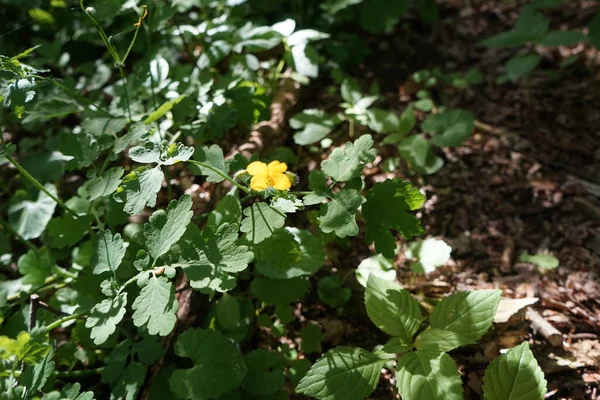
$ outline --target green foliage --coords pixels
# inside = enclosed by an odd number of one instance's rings
[[[555,256],[548,254],[536,254],[532,255],[524,251],[519,257],[520,262],[530,263],[540,267],[544,270],[548,270],[555,269],[559,266],[559,260]]]
[[[124,242],[118,233],[113,236],[110,230],[99,231],[94,242],[94,251],[91,262],[94,274],[100,274],[106,271],[110,271],[114,274],[121,263],[125,254],[125,249]]]
[[[358,209],[365,201],[364,197],[358,194],[357,190],[351,189],[345,189],[331,196],[331,202],[326,204],[322,208],[321,214],[318,218],[321,230],[326,233],[333,232],[339,237],[354,236],[358,234],[359,230],[358,226],[356,222],[355,215]]]
[[[372,148],[373,142],[370,135],[363,135],[353,143],[348,142],[342,147],[334,149],[328,159],[323,161],[321,166],[324,173],[331,177],[336,181],[345,182],[358,177],[362,171],[364,164],[373,161],[376,155],[376,150]]]
[[[171,200],[166,211],[161,210],[154,212],[150,218],[148,223],[144,225],[144,236],[147,238],[145,243],[149,253],[154,259],[157,259],[168,251],[174,243],[176,243],[182,236],[191,220],[193,213],[191,210],[192,202],[190,195],[184,195],[178,200]]]
[[[164,336],[170,333],[176,322],[176,313],[178,308],[178,304],[175,295],[175,290],[172,284],[164,277],[158,277],[153,276],[142,289],[140,293],[136,298],[132,305],[133,313],[133,324],[138,327],[146,325],[150,335],[154,335],[158,334]]]
[[[103,344],[115,331],[118,325],[124,317],[126,311],[127,297],[127,293],[121,293],[113,298],[104,300],[96,305],[90,310],[90,314],[87,319],[85,324],[86,328],[91,328],[90,336],[96,345]]]
[[[257,244],[270,237],[276,229],[281,228],[284,224],[285,218],[285,214],[270,206],[264,203],[256,203],[243,210],[244,218],[241,223],[240,230],[245,233],[248,241],[254,244]]]

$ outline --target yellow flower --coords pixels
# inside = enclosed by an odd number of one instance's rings
[[[287,169],[287,165],[278,161],[273,161],[268,164],[258,161],[256,161],[249,164],[246,170],[252,177],[250,184],[251,189],[258,191],[263,191],[270,187],[280,190],[288,190],[291,186],[291,179],[284,173]]]

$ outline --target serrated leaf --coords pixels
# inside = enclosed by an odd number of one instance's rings
[[[408,344],[398,337],[392,337],[386,343],[381,350],[384,352],[392,354],[396,353],[397,354],[405,353],[412,348],[412,344]]]
[[[15,114],[18,118],[22,118],[25,112],[25,104],[30,102],[34,99],[36,92],[35,93],[36,82],[34,78],[27,78],[14,80],[6,85],[4,94],[3,95],[3,105],[8,108],[12,108]]]
[[[172,200],[169,204],[166,211],[160,210],[154,212],[150,218],[148,223],[144,224],[144,235],[146,239],[145,245],[150,255],[155,259],[168,252],[172,245],[176,243],[182,236],[191,220],[193,213],[191,210],[192,206],[191,196],[187,195],[183,195],[179,200]]]
[[[474,117],[472,113],[464,110],[457,109],[455,110],[449,110],[428,116],[422,123],[422,128],[424,132],[436,135],[432,138],[432,143],[441,147],[453,147],[460,146],[472,133],[474,125]]]
[[[362,208],[363,216],[365,220],[366,243],[375,243],[375,250],[387,258],[393,258],[395,254],[396,243],[390,229],[391,228],[399,232],[403,237],[410,239],[414,236],[423,234],[424,230],[418,218],[407,212],[421,208],[426,197],[422,194],[407,181],[395,180],[387,180],[376,185],[366,194],[366,201]]]
[[[429,350],[441,352],[446,352],[470,343],[466,343],[464,338],[452,331],[434,328],[430,328],[420,333],[415,340],[415,347],[419,350]]]
[[[30,332],[20,332],[15,340],[5,336],[0,336],[0,352],[3,360],[8,360],[13,357],[18,361],[33,365],[38,363],[47,355],[51,348],[48,342],[48,335],[44,328],[35,328]]]
[[[397,371],[397,386],[403,400],[420,400],[424,399],[433,400],[463,400],[462,382],[455,363],[449,355],[433,351],[423,350],[419,350],[404,354],[398,362]]]
[[[343,399],[348,400],[363,400],[373,391],[379,380],[381,369],[386,361],[360,348],[336,347],[320,357],[296,387],[296,392],[320,399],[329,400]]]
[[[167,146],[165,142],[161,144],[148,141],[142,146],[138,146],[132,147],[129,151],[129,155],[131,159],[139,163],[147,164],[151,163],[155,163],[159,165],[172,165],[180,162],[184,162],[190,159],[194,153],[194,148],[186,146],[181,143],[173,143]]]
[[[333,307],[339,307],[345,305],[349,300],[351,296],[351,292],[349,288],[342,287],[340,278],[336,276],[325,276],[319,280],[317,291],[319,299],[323,302]]]
[[[396,271],[391,261],[380,254],[367,258],[360,262],[355,273],[357,281],[364,287],[366,287],[370,274],[374,274],[378,277],[388,281],[392,281],[396,279]]]
[[[240,386],[247,372],[242,356],[239,351],[230,341],[217,331],[200,329],[189,329],[180,335],[175,345],[175,352],[178,356],[192,359],[194,366],[190,369],[181,369],[175,370],[169,381],[171,389],[178,397],[186,399],[216,399]]]
[[[18,259],[18,271],[24,276],[21,282],[25,285],[31,285],[35,287],[43,285],[46,279],[52,275],[52,270],[55,264],[54,259],[46,248],[44,248],[38,251],[30,250]]]
[[[146,325],[149,335],[156,335],[165,336],[171,332],[177,320],[176,313],[178,309],[178,303],[175,297],[175,290],[171,282],[164,277],[156,277],[154,275],[142,289],[132,306],[133,312],[133,322],[135,326],[140,327]]]
[[[131,126],[126,134],[116,139],[113,145],[113,149],[112,150],[114,154],[119,154],[132,144],[146,138],[149,134],[149,130],[147,126],[142,122],[138,122]]]
[[[443,160],[435,154],[429,141],[422,135],[413,135],[401,141],[398,148],[402,158],[408,161],[411,167],[415,169],[418,173],[423,175],[432,174],[438,171],[444,164]]]
[[[483,379],[483,391],[484,399],[489,400],[515,400],[519,399],[536,400],[540,400],[544,399],[547,392],[547,384],[542,371],[529,347],[529,343],[525,342],[518,346],[514,347],[491,362],[485,372]]]
[[[86,198],[91,201],[101,197],[105,197],[114,193],[122,182],[121,178],[124,171],[122,167],[116,167],[108,170],[100,176],[97,176],[86,181],[83,186],[79,189],[78,194],[81,196]]]
[[[242,386],[245,391],[255,396],[267,396],[275,393],[282,387],[285,381],[284,364],[282,357],[277,353],[262,349],[257,349],[244,356],[244,362],[248,371],[243,381]]]
[[[261,202],[259,203],[255,203],[251,206],[244,209],[243,213],[244,217],[240,227],[241,232],[246,233],[246,239],[253,244],[257,244],[261,242],[272,235],[275,230],[282,227],[285,221],[285,214],[284,214],[265,203]]]
[[[147,368],[139,362],[131,362],[124,371],[111,393],[111,398],[115,398],[129,400],[135,400],[140,387],[142,387],[146,376]]]
[[[371,273],[368,281],[365,293],[365,302],[367,313],[375,325],[388,334],[399,337],[404,343],[412,343],[412,339],[419,327],[421,322],[421,312],[417,302],[410,293],[403,289],[396,283],[379,278]]]
[[[35,239],[39,237],[45,229],[51,219],[56,207],[56,203],[45,193],[40,191],[36,201],[24,200],[11,205],[8,210],[10,226],[25,239]],[[46,184],[45,189],[55,196],[58,194],[53,184]]]
[[[93,274],[99,274],[108,271],[115,273],[125,255],[125,246],[120,234],[116,233],[113,237],[111,230],[107,230],[103,231],[99,231],[94,242],[94,251],[90,265],[93,267]]]
[[[308,291],[309,285],[308,281],[302,278],[298,278],[281,280],[256,276],[251,285],[252,294],[265,303],[273,305],[286,305],[297,301]]]
[[[131,215],[139,214],[144,210],[145,206],[154,207],[156,203],[156,196],[161,187],[164,175],[159,165],[153,168],[147,167],[140,167],[123,178],[122,186],[120,186],[114,196],[115,201],[120,202],[125,202],[124,211]]]
[[[127,292],[123,292],[111,299],[106,299],[92,308],[89,315],[86,320],[85,327],[87,328],[91,328],[90,336],[96,345],[101,345],[115,332],[116,326],[120,323],[126,312],[127,296]]]
[[[531,72],[537,67],[541,60],[541,56],[537,54],[531,54],[527,55],[520,55],[512,57],[506,64],[506,73],[508,78],[513,82],[524,76],[525,76]]]
[[[213,211],[209,215],[207,223],[207,226],[213,226],[217,227],[225,223],[235,224],[239,225],[241,219],[242,213],[240,199],[236,196],[229,194],[221,199]]]
[[[335,232],[336,235],[341,238],[358,234],[359,230],[356,221],[355,216],[359,208],[365,201],[364,197],[358,194],[357,190],[351,189],[346,189],[330,196],[331,202],[324,205],[321,210],[321,215],[317,218],[320,223],[320,229],[325,233]]]
[[[76,217],[70,214],[66,214],[60,217],[54,218],[49,222],[46,233],[47,232],[46,238],[50,247],[57,248],[61,248],[74,245],[80,241],[88,232],[92,218],[88,215],[81,215]]]
[[[479,290],[473,291],[461,292],[445,297],[441,302],[437,304],[430,318],[432,328],[447,330],[454,332],[462,338],[464,344],[469,344],[476,341],[487,332],[491,325],[500,300],[501,294],[501,290]]]
[[[70,158],[66,165],[67,170],[74,170],[76,169],[90,166],[99,156],[101,150],[99,138],[87,132],[82,132],[78,134],[66,133],[59,136],[60,143],[59,146],[60,152]]]
[[[585,40],[586,36],[583,32],[579,31],[550,31],[543,37],[538,41],[539,45],[552,47],[555,46],[571,46],[581,42]]]
[[[38,393],[43,387],[55,368],[55,362],[53,361],[54,355],[54,351],[51,347],[48,353],[40,362],[29,368],[26,368],[19,380],[20,384],[27,388],[27,393],[32,396]]]
[[[209,168],[195,164],[191,165],[190,167],[195,174],[206,176],[207,181],[218,183],[224,180],[222,173],[227,173],[228,169],[226,165],[221,147],[215,144],[209,147],[207,146],[197,148],[194,154],[194,159],[211,167]],[[213,170],[222,171],[221,174]]]
[[[321,167],[322,171],[337,181],[345,182],[357,177],[360,175],[365,164],[373,161],[378,152],[373,147],[373,141],[370,135],[364,135],[353,142],[346,142],[344,146],[334,149],[328,158],[321,163]]]

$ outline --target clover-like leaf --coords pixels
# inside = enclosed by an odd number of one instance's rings
[[[154,207],[156,203],[157,192],[160,190],[164,175],[159,165],[153,168],[149,167],[140,167],[130,173],[123,178],[122,186],[120,186],[114,196],[115,201],[120,202],[125,202],[124,211],[131,215],[139,214],[143,211],[145,206]]]
[[[159,165],[171,165],[189,160],[192,156],[194,152],[194,148],[186,146],[181,143],[173,143],[167,146],[166,142],[160,143],[161,144],[148,141],[142,146],[138,146],[132,147],[129,151],[129,155],[131,159],[139,163],[149,164],[150,163],[155,163]]]
[[[86,328],[91,328],[91,332],[90,336],[96,345],[103,344],[115,331],[118,324],[120,323],[126,312],[127,296],[127,292],[122,292],[115,297],[110,299],[106,299],[92,308],[85,324]]]
[[[74,245],[80,241],[88,232],[92,217],[89,215],[84,215],[74,216],[70,214],[66,214],[62,216],[54,218],[50,221],[47,227],[47,241],[50,247],[57,248],[61,248]]]
[[[146,138],[148,136],[149,132],[148,126],[141,122],[137,122],[131,126],[126,134],[116,139],[113,145],[112,150],[114,154],[119,154],[132,144]]]
[[[331,195],[331,202],[322,206],[321,216],[317,217],[320,223],[320,228],[324,233],[334,232],[339,237],[353,236],[359,233],[359,229],[355,217],[357,210],[365,201],[364,197],[358,194],[357,190],[351,189],[343,189],[339,193]]]
[[[146,247],[151,256],[155,259],[168,252],[172,245],[176,243],[181,238],[190,222],[193,215],[192,209],[192,201],[190,195],[184,195],[178,200],[172,200],[169,204],[166,211],[160,210],[154,212],[144,227],[144,235],[146,238]]]
[[[56,204],[46,193],[40,191],[36,201],[22,200],[11,205],[8,210],[9,216],[9,220],[11,227],[25,239],[33,239],[37,238],[43,233],[55,210]],[[52,195],[57,196],[56,188],[51,184],[46,184],[45,187]]]
[[[207,181],[216,183],[224,181],[223,173],[226,173],[228,170],[221,147],[217,145],[213,145],[209,147],[207,146],[197,148],[194,154],[194,159],[199,162],[200,162],[208,166],[203,166],[196,164],[191,165],[191,170],[197,175],[201,175],[206,176]]]
[[[264,202],[255,203],[249,207],[245,208],[243,212],[244,218],[241,223],[240,230],[245,233],[248,241],[254,244],[259,243],[273,234],[275,230],[282,227],[285,221],[285,214],[275,209]]]
[[[24,276],[21,282],[25,285],[39,286],[43,285],[46,279],[51,276],[53,267],[54,267],[55,263],[54,259],[47,249],[44,248],[38,251],[30,250],[18,259],[18,270]]]
[[[321,167],[322,171],[337,181],[345,182],[357,177],[360,175],[365,164],[374,160],[378,152],[373,147],[373,141],[370,135],[364,135],[353,142],[346,142],[344,146],[334,149],[328,158],[322,162]]]
[[[240,386],[247,372],[242,356],[238,349],[225,337],[220,332],[206,329],[189,329],[180,335],[175,345],[175,352],[178,356],[192,359],[194,367],[187,369],[179,369],[174,371],[169,381],[171,389],[178,397],[186,399],[218,399],[226,393],[230,392]]]
[[[91,260],[91,264],[94,274],[100,274],[106,271],[111,271],[115,273],[125,255],[125,246],[120,234],[118,233],[113,236],[110,230],[103,231],[99,231],[94,242],[94,246],[93,255]]]
[[[366,224],[366,239],[367,243],[375,242],[375,250],[387,258],[394,258],[396,244],[393,236],[389,229],[392,228],[396,230],[406,238],[409,239],[416,235],[422,234],[424,230],[417,218],[407,212],[421,207],[425,199],[424,195],[406,181],[396,180],[387,180],[376,185],[366,194],[366,202],[361,210]]]
[[[432,138],[432,143],[441,147],[451,147],[460,146],[472,133],[474,125],[474,117],[472,113],[464,110],[456,109],[458,110],[449,110],[428,116],[422,123],[422,128],[424,132],[428,133],[437,134]]]
[[[139,327],[146,324],[149,335],[156,335],[165,336],[171,332],[177,319],[176,314],[178,307],[178,303],[175,297],[175,290],[171,282],[164,277],[156,277],[154,275],[142,289],[132,306],[133,311],[133,319],[134,325]]]

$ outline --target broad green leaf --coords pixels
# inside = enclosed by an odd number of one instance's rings
[[[405,254],[408,259],[415,259],[417,260],[411,263],[411,271],[418,273],[428,273],[445,264],[450,258],[452,248],[442,240],[431,238],[428,239],[416,241],[409,244],[408,249]]]
[[[288,372],[288,376],[290,381],[292,385],[297,386],[302,378],[307,374],[311,367],[311,363],[308,359],[304,358],[300,359],[294,361],[289,367]]]
[[[300,74],[310,78],[314,78],[318,77],[319,67],[318,65],[319,61],[319,56],[316,50],[312,45],[304,43],[298,44],[291,47],[291,54],[293,59],[295,70]]]
[[[305,44],[314,41],[325,39],[330,37],[330,35],[326,33],[317,31],[313,29],[303,29],[297,31],[290,35],[287,42],[289,46],[295,46],[301,44]]]
[[[171,282],[164,277],[157,277],[153,276],[143,288],[138,296],[132,306],[133,312],[133,322],[135,326],[140,327],[146,325],[150,335],[155,335],[166,336],[172,331],[177,319],[176,314],[178,307],[178,303],[175,297],[175,290]]]
[[[337,181],[345,182],[357,177],[360,175],[365,164],[373,161],[378,152],[373,147],[373,141],[370,135],[364,135],[353,142],[346,142],[344,146],[334,149],[328,158],[321,163],[322,171]]]
[[[449,110],[428,116],[422,123],[422,128],[424,132],[436,135],[432,138],[432,143],[441,147],[453,147],[460,146],[472,133],[474,125],[474,115],[467,111],[458,109],[456,110]]]
[[[185,255],[187,259],[179,263],[183,268],[186,275],[190,281],[190,285],[195,289],[203,293],[223,292],[235,288],[236,278],[230,275],[245,270],[253,258],[253,253],[249,251],[247,246],[238,244],[238,225],[225,223],[216,228],[209,225],[202,233],[200,238],[193,240],[193,254]]]
[[[342,399],[347,400],[363,400],[373,391],[379,381],[381,368],[387,361],[361,348],[337,347],[322,355],[296,387],[296,392],[319,399],[330,400]]]
[[[228,170],[224,158],[223,151],[219,145],[213,145],[209,147],[207,146],[196,148],[194,155],[194,160],[207,164],[210,168],[201,166],[193,163],[190,167],[193,172],[197,175],[201,175],[206,176],[207,181],[216,183],[221,182],[224,180],[223,174],[227,174]],[[221,171],[220,173],[214,170]]]
[[[155,211],[150,218],[148,223],[144,224],[144,235],[146,238],[146,247],[150,255],[155,259],[168,252],[172,245],[176,243],[181,238],[190,222],[193,215],[192,209],[192,201],[190,195],[184,195],[178,200],[172,200],[169,204],[166,211],[162,210]]]
[[[358,234],[359,230],[355,217],[359,207],[366,201],[355,189],[345,189],[335,194],[331,195],[331,202],[322,206],[321,210],[321,214],[318,218],[320,225],[320,229],[325,233],[335,232],[336,235],[341,238],[348,236],[353,236]]]
[[[412,105],[410,105],[405,108],[400,117],[398,131],[403,137],[409,134],[415,126],[417,121],[415,113]]]
[[[360,26],[372,34],[390,32],[399,21],[402,14],[408,10],[408,0],[398,0],[391,2],[384,0],[370,0],[364,2],[361,8],[360,17]]]
[[[157,194],[161,187],[164,175],[160,166],[152,167],[140,167],[130,173],[123,178],[122,186],[120,186],[114,196],[115,201],[120,202],[125,202],[124,211],[131,215],[139,214],[144,210],[145,206],[155,207]]]
[[[324,303],[334,307],[339,307],[345,305],[349,300],[351,296],[351,292],[349,288],[342,287],[340,278],[336,276],[325,276],[319,280],[317,291],[319,299]]]
[[[246,238],[250,243],[257,244],[261,242],[272,235],[276,229],[280,228],[284,225],[285,219],[285,214],[275,209],[264,202],[255,203],[251,206],[244,209],[243,213],[244,217],[240,227],[241,232],[246,233]]]
[[[311,353],[322,353],[321,342],[323,339],[323,334],[318,326],[311,324],[301,329],[301,336],[302,340],[301,347],[302,352],[306,354]]]
[[[440,353],[435,351],[421,350],[417,350],[403,355],[398,362],[397,371],[397,386],[403,400],[420,400],[424,399],[433,400],[462,400],[463,396],[462,381],[456,365],[450,356],[445,353]]]
[[[89,315],[86,320],[85,325],[86,328],[91,328],[91,332],[90,336],[95,345],[101,345],[114,333],[118,324],[120,323],[126,312],[127,296],[127,292],[123,292],[111,299],[106,299],[92,308]]]
[[[37,392],[41,390],[54,370],[55,368],[54,355],[54,351],[51,347],[48,353],[40,362],[29,368],[26,368],[19,380],[20,383],[27,388],[27,393],[32,397],[37,394]]]
[[[125,339],[112,348],[105,360],[105,366],[102,372],[101,379],[102,383],[110,383],[112,387],[117,384],[123,373],[128,359],[132,353],[132,339]]]
[[[25,239],[36,239],[43,233],[55,210],[56,204],[48,195],[40,191],[36,201],[24,200],[18,202],[11,205],[8,210],[10,226]],[[55,186],[47,183],[44,188],[56,197],[57,193]]]
[[[180,95],[180,96],[172,100],[167,101],[164,103],[157,109],[150,114],[144,121],[145,124],[148,125],[160,119],[176,105],[184,99],[187,95]]]
[[[115,167],[104,172],[101,176],[97,176],[86,181],[82,187],[78,191],[79,195],[91,201],[92,200],[110,195],[116,191],[122,182],[121,178],[124,171],[122,167]]]
[[[412,349],[412,344],[407,344],[405,341],[398,337],[391,337],[381,350],[384,352],[392,354],[401,354],[406,352]]]
[[[440,170],[444,163],[442,159],[436,155],[429,141],[422,135],[413,135],[401,141],[398,148],[399,152],[403,159],[407,160],[411,167],[415,169],[421,175],[433,174]]]
[[[218,322],[225,330],[232,330],[236,328],[239,324],[241,315],[240,310],[240,304],[236,298],[226,293],[224,293],[222,297],[216,302],[215,308]]]
[[[217,227],[225,223],[234,224],[240,224],[242,212],[240,200],[236,195],[228,194],[222,198],[208,217],[207,226],[213,226]]]
[[[87,118],[82,122],[81,127],[84,132],[89,133],[95,136],[116,136],[126,126],[128,122],[126,118],[102,117],[96,117],[92,118]]]
[[[508,61],[505,67],[508,78],[513,82],[526,75],[533,71],[538,65],[541,60],[541,56],[537,54],[531,54],[529,55],[521,55],[515,56]]]
[[[586,36],[583,32],[579,31],[550,31],[540,40],[539,40],[538,44],[551,47],[554,46],[571,46],[581,42],[585,40]]]
[[[445,297],[441,302],[437,304],[430,318],[431,324],[431,328],[446,330],[454,332],[463,340],[463,344],[469,344],[476,341],[487,332],[491,325],[500,300],[501,294],[501,290],[477,290],[473,291],[461,292]]]
[[[25,285],[30,285],[35,287],[43,285],[46,279],[52,275],[52,270],[55,265],[55,262],[48,249],[44,248],[38,251],[30,250],[18,259],[18,271],[24,276],[21,282]]]
[[[365,302],[367,313],[375,325],[388,334],[399,337],[404,343],[412,343],[412,339],[419,327],[421,322],[421,312],[417,301],[413,299],[412,295],[396,283],[379,278],[371,273],[368,281],[365,293]]]
[[[178,369],[172,375],[169,381],[171,389],[178,397],[186,399],[217,399],[240,386],[247,372],[243,358],[239,351],[230,341],[217,331],[200,329],[189,329],[180,335],[174,347],[176,355],[192,359],[193,367],[189,369]]]
[[[194,152],[194,148],[186,146],[181,143],[173,143],[167,147],[165,143],[160,144],[148,141],[142,146],[138,146],[132,147],[129,151],[129,155],[131,159],[139,163],[149,164],[150,163],[155,163],[159,165],[171,165],[189,160],[192,156]]]
[[[523,45],[529,42],[531,38],[527,33],[514,30],[510,30],[490,37],[483,40],[478,43],[478,45],[486,47],[498,48],[505,47],[511,47]]]
[[[244,358],[244,362],[248,371],[243,381],[242,386],[244,390],[254,396],[259,396],[263,398],[276,392],[284,385],[285,380],[284,365],[284,361],[280,354],[263,349],[259,349],[246,354]]]
[[[125,255],[126,248],[120,234],[116,233],[114,237],[109,229],[104,231],[99,231],[94,242],[94,250],[90,265],[93,267],[93,274],[99,274],[108,271],[115,273]]]
[[[442,352],[446,352],[469,343],[465,343],[464,338],[452,331],[434,328],[430,328],[420,333],[415,340],[415,347],[419,350],[428,350]],[[475,343],[474,341],[470,343]]]
[[[23,118],[25,111],[25,104],[31,102],[34,98],[36,94],[35,89],[37,84],[34,78],[30,77],[25,79],[16,79],[6,85],[3,97],[3,103],[4,107],[13,109],[13,111],[18,118]]]
[[[485,372],[483,379],[483,394],[485,400],[515,400],[519,399],[536,400],[541,400],[545,398],[547,391],[547,382],[542,371],[529,347],[527,341],[509,350],[491,362]]]
[[[362,260],[356,269],[355,273],[357,281],[364,287],[366,287],[370,274],[373,274],[378,277],[388,281],[392,281],[396,279],[397,274],[392,261],[391,261],[380,254],[378,254]]]
[[[385,110],[377,108],[372,108],[367,111],[368,125],[370,129],[378,133],[386,134],[400,131],[400,119],[395,113]]]
[[[118,381],[111,394],[111,398],[116,398],[120,399],[133,400],[137,399],[137,394],[144,382],[146,376],[147,368],[140,363],[134,361],[129,364]]]
[[[341,121],[336,115],[332,115],[318,109],[305,109],[300,113],[293,116],[289,122],[291,128],[297,130],[302,129],[302,130],[294,134],[294,142],[299,145],[307,145],[316,143],[325,138]]]
[[[113,149],[112,150],[114,154],[119,154],[132,144],[148,137],[149,131],[148,127],[142,122],[138,122],[131,126],[126,134],[116,139],[113,145]]]
[[[394,237],[390,230],[392,228],[397,231],[405,238],[410,239],[414,236],[423,234],[424,230],[418,218],[407,212],[421,208],[426,197],[406,181],[396,180],[387,180],[376,185],[366,194],[366,201],[362,208],[363,216],[365,220],[366,242],[370,243],[374,242],[376,251],[380,253],[385,257],[390,259],[394,257],[396,246]]]
[[[47,355],[51,348],[48,342],[48,336],[43,328],[37,328],[29,332],[20,332],[15,340],[5,336],[0,336],[0,358],[4,360],[8,360],[14,357],[18,361],[33,365],[38,363]]]
[[[519,257],[520,262],[530,263],[538,266],[543,269],[547,270],[556,269],[559,265],[559,260],[555,256],[548,254],[530,254],[527,252],[523,252]]]
[[[258,276],[252,281],[251,288],[252,294],[265,303],[273,305],[284,305],[296,302],[300,298],[308,291],[309,285],[308,281],[302,278],[298,278],[281,280],[268,278]]]
[[[89,231],[90,225],[92,218],[90,215],[81,215],[76,217],[70,214],[66,214],[60,217],[53,218],[48,224],[46,232],[46,239],[50,247],[57,248],[61,248],[74,245],[80,241]]]
[[[81,387],[80,383],[75,383],[71,384],[66,384],[61,391],[59,395],[58,399],[81,400],[94,400],[94,394],[92,391],[88,391],[81,393]],[[43,400],[58,400],[54,397],[50,397],[47,399],[43,396]],[[58,393],[56,392],[50,392],[53,393]]]
[[[99,157],[101,150],[100,138],[86,132],[82,132],[78,134],[66,133],[59,136],[60,141],[59,148],[62,154],[70,157],[70,158],[66,165],[67,170],[73,170],[89,166]]]

